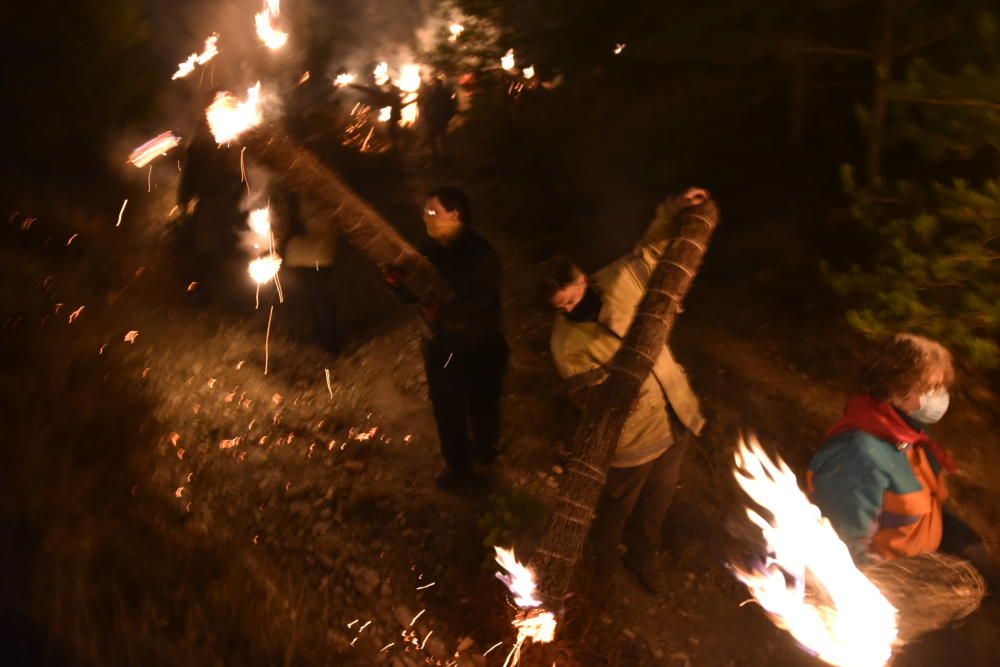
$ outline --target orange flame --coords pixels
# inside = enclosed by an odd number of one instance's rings
[[[773,462],[754,438],[748,445],[741,440],[735,458],[734,476],[752,501],[772,515],[770,522],[753,509],[747,509],[747,516],[761,531],[767,545],[767,553],[760,567],[747,571],[733,564],[734,572],[777,626],[788,631],[802,646],[825,662],[840,667],[881,667],[890,659],[897,636],[896,611],[873,583],[857,569],[846,546],[839,538],[831,525],[799,488],[795,475],[781,459]]]
[[[219,92],[207,110],[206,115],[212,133],[218,143],[225,143],[233,140],[247,130],[259,124],[263,118],[260,107],[261,83],[257,82],[255,86],[248,89],[246,101],[239,101],[231,92]]]
[[[280,13],[280,0],[266,0],[264,7],[261,12],[255,14],[255,24],[257,35],[268,49],[278,49],[284,46],[288,39],[288,34],[276,27],[275,20]]]
[[[282,259],[278,256],[274,254],[270,254],[253,260],[249,263],[248,272],[252,279],[258,284],[262,284],[274,279],[278,272],[282,263]]]
[[[201,53],[193,53],[183,62],[178,65],[178,69],[172,77],[172,80],[185,77],[193,71],[197,65],[204,65],[218,54],[217,43],[219,37],[218,33],[214,33],[205,40],[204,47]]]
[[[517,561],[513,551],[499,547],[494,547],[496,554],[495,561],[506,573],[496,572],[496,577],[505,584],[512,594],[515,604],[522,609],[512,623],[517,630],[517,637],[514,647],[508,655],[505,665],[516,665],[519,661],[522,648],[528,640],[543,643],[551,642],[554,638],[557,621],[554,614],[542,607],[542,601],[535,597],[536,585],[534,574],[530,569]]]

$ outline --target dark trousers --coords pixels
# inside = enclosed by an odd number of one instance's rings
[[[488,463],[495,459],[498,449],[500,426],[499,408],[503,377],[507,367],[508,349],[504,340],[499,337],[471,348],[453,352],[425,341],[423,350],[430,397],[440,440],[443,457],[450,468],[459,473],[467,473],[471,471],[473,461]]]
[[[660,547],[663,523],[673,499],[687,442],[687,435],[678,435],[676,443],[655,459],[639,466],[609,469],[606,483],[598,503],[597,514],[592,526],[590,537],[596,572],[603,575],[611,573],[617,558],[617,548],[624,536],[630,556],[641,566],[648,566]]]

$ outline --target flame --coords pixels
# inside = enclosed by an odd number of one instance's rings
[[[178,65],[178,69],[172,77],[172,80],[185,77],[193,71],[197,65],[204,65],[218,54],[217,43],[219,37],[218,33],[214,33],[205,40],[203,49],[201,53],[193,53],[183,62]]]
[[[516,66],[515,59],[515,55],[513,49],[509,49],[505,55],[501,59],[501,66],[504,70],[509,71],[513,71]]]
[[[375,83],[380,86],[386,83],[389,79],[388,64],[384,61],[377,64],[373,71],[373,75]]]
[[[274,254],[270,254],[253,260],[249,263],[248,272],[252,279],[258,284],[263,284],[275,278],[279,270],[283,260],[278,256]]]
[[[780,458],[774,463],[752,437],[749,446],[741,440],[735,457],[737,481],[750,498],[773,516],[769,522],[753,509],[747,509],[747,517],[760,528],[769,552],[762,564],[749,572],[733,565],[734,573],[747,587],[775,624],[791,633],[802,646],[825,662],[841,667],[881,667],[890,659],[897,636],[896,611],[873,583],[857,569],[846,546],[839,538],[831,525],[799,488],[794,474]]]
[[[220,92],[207,110],[206,114],[210,128],[217,142],[221,144],[231,141],[247,130],[259,124],[262,119],[260,104],[261,83],[257,82],[254,86],[248,89],[246,100],[241,102],[230,92]]]
[[[288,34],[276,27],[275,20],[280,13],[280,0],[266,0],[265,5],[261,12],[255,14],[255,25],[257,34],[266,47],[273,49],[278,49],[284,46],[288,39]]]
[[[542,607],[542,601],[535,597],[536,584],[533,571],[517,561],[513,551],[499,547],[494,547],[496,554],[496,562],[506,573],[497,572],[496,577],[505,584],[512,594],[515,604],[521,608],[512,623],[517,630],[517,639],[505,662],[505,666],[518,664],[521,650],[527,640],[543,643],[551,642],[554,638],[557,621],[554,614]]]
[[[269,242],[271,230],[270,213],[269,207],[264,207],[250,211],[248,219],[248,224],[253,233],[265,242]]]
[[[404,92],[417,92],[421,84],[421,78],[420,74],[421,70],[420,65],[411,63],[403,66],[400,72],[400,77],[394,81],[394,84]]]
[[[334,80],[334,85],[338,87],[350,84],[354,82],[356,78],[356,74],[344,72],[336,76]]]
[[[181,139],[169,131],[167,131],[135,148],[131,153],[127,161],[138,168],[144,167],[160,156],[165,154],[170,150],[180,144]]]
[[[457,40],[464,30],[464,26],[456,22],[449,23],[448,29],[450,34],[448,39],[453,42]]]
[[[533,66],[528,66],[522,70],[523,75],[525,79],[532,79],[535,75],[535,70]]]
[[[622,53],[626,47],[626,43],[616,43],[613,50],[613,55],[618,55]]]
[[[377,120],[380,122],[386,122],[390,120],[391,116],[391,107],[387,106],[379,109]]]
[[[408,63],[401,68],[400,77],[393,82],[405,95],[403,96],[400,122],[401,126],[411,126],[416,122],[418,115],[418,107],[415,103],[417,98],[417,92],[421,85],[421,69],[418,64]]]

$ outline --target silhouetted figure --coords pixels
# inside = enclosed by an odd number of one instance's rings
[[[203,116],[184,153],[177,202],[183,212],[177,238],[181,264],[187,272],[183,279],[198,282],[199,294],[215,297],[229,288],[226,283],[234,276],[241,258],[238,246],[238,232],[246,217],[239,207],[243,191],[239,150],[217,145]]]
[[[454,90],[440,79],[435,78],[430,84],[422,87],[417,101],[420,112],[420,120],[425,133],[425,141],[430,147],[433,158],[438,158],[445,150],[444,142],[449,122],[456,115],[457,107]]]

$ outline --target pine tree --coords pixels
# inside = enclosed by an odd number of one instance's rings
[[[1000,68],[996,62],[997,18],[989,12],[980,12],[925,56],[907,63],[902,79],[891,83],[885,94],[891,105],[887,126],[896,142],[891,152],[897,161],[898,180],[878,179],[860,188],[855,182],[853,168],[844,168],[844,185],[853,202],[852,213],[862,228],[882,241],[877,251],[846,271],[828,271],[834,289],[855,299],[856,307],[848,313],[848,321],[861,332],[877,334],[900,329],[928,334],[964,353],[971,364],[987,369],[1000,365],[1000,199]]]

